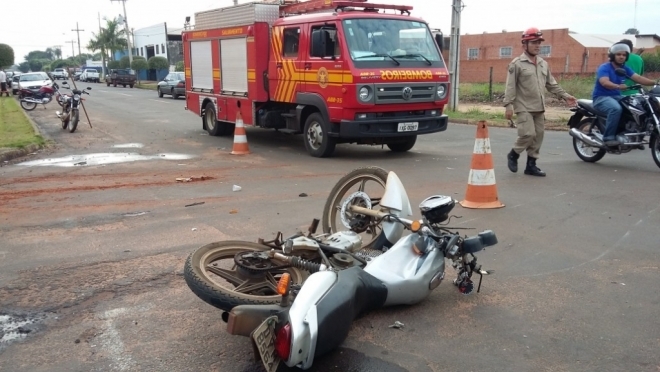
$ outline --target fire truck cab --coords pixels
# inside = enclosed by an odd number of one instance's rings
[[[448,100],[449,76],[436,40],[441,41],[442,35],[435,39],[424,21],[410,16],[411,6],[369,4],[365,1],[314,0],[287,4],[251,3],[195,13],[195,29],[183,33],[186,92],[186,109],[202,117],[203,128],[211,135],[230,135],[239,115],[246,126],[257,126],[294,134],[302,133],[307,151],[314,157],[331,157],[337,143],[385,144],[394,152],[408,151],[414,146],[417,136],[446,130],[448,121],[442,111]]]

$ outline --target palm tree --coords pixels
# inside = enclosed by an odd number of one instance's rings
[[[115,60],[115,51],[122,50],[127,47],[127,41],[125,37],[125,30],[119,28],[119,24],[116,18],[111,19],[113,20],[107,20],[107,27],[101,30],[105,44],[106,49],[110,51],[112,60]]]
[[[62,58],[62,53],[61,48],[55,48],[54,50],[53,48],[53,53],[57,60]]]

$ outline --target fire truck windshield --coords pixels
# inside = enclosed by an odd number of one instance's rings
[[[366,18],[362,19],[347,19],[343,21],[343,31],[351,58],[355,61],[380,61],[389,60],[393,57],[402,62],[409,61],[419,61],[440,67],[444,67],[435,42],[426,24],[414,21],[377,18]]]

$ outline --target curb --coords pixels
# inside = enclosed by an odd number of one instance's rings
[[[22,157],[42,149],[50,147],[49,142],[53,142],[52,138],[47,134],[41,131],[37,124],[24,109],[22,112],[33,128],[36,134],[42,137],[47,143],[42,145],[36,144],[30,144],[25,147],[21,148],[4,150],[0,150],[0,162],[4,163],[4,162],[12,160],[16,158]]]

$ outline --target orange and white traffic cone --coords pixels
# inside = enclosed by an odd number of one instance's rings
[[[240,112],[237,112],[235,127],[234,139],[233,148],[231,154],[235,155],[239,155],[250,154],[250,151],[248,145],[246,133],[243,121]]]
[[[464,208],[487,209],[491,209],[504,207],[498,197],[490,143],[487,126],[485,121],[480,121],[477,125],[477,131],[467,188],[465,200],[459,202]]]

